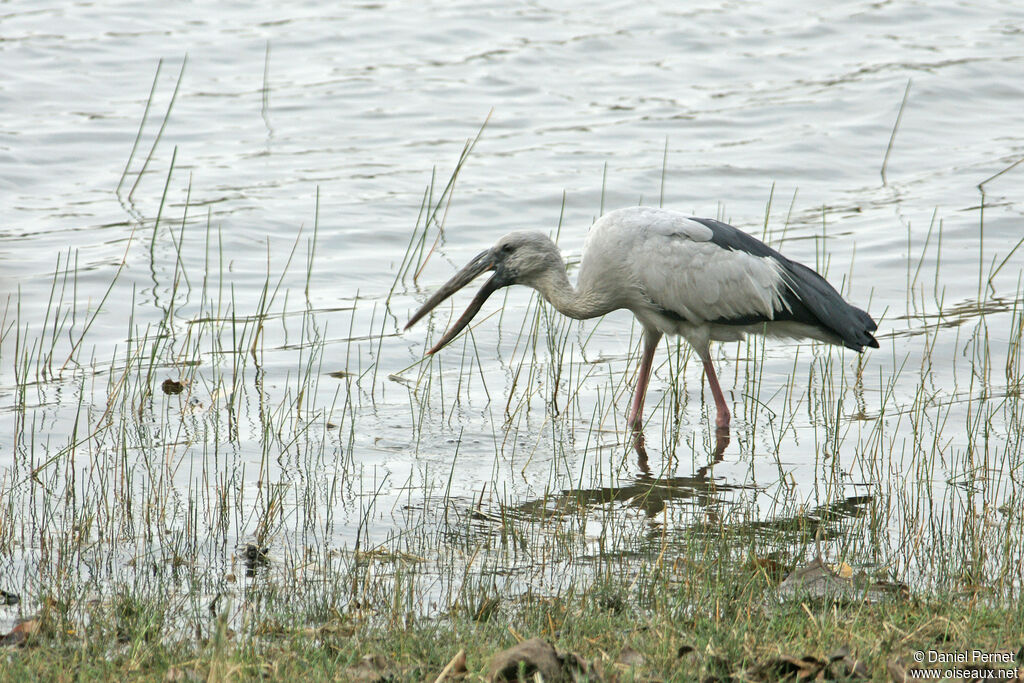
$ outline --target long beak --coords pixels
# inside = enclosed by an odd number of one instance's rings
[[[410,319],[405,328],[409,328],[443,301],[462,288],[483,272],[495,269],[496,264],[492,250],[487,250],[479,254],[439,289]],[[448,343],[463,330],[479,311],[486,300],[493,292],[510,284],[500,272],[492,276],[479,291],[463,314],[427,353],[433,354]]]

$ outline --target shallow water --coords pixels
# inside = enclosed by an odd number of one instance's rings
[[[106,525],[131,505],[162,501],[162,523],[206,544],[191,549],[219,568],[235,562],[235,546],[257,537],[280,560],[311,546],[348,551],[392,543],[411,527],[436,532],[449,505],[465,516],[486,504],[526,517],[558,499],[584,510],[581,544],[558,561],[606,549],[606,525],[686,527],[714,506],[735,506],[757,522],[870,496],[884,529],[848,544],[869,546],[906,581],[933,571],[898,546],[908,529],[927,535],[977,524],[1016,534],[1020,520],[994,511],[1019,507],[1022,458],[1016,435],[1020,290],[1023,164],[986,183],[983,222],[979,184],[1024,157],[1024,8],[970,3],[688,3],[525,3],[368,3],[339,9],[298,2],[270,13],[241,3],[217,8],[123,1],[52,7],[9,3],[0,17],[0,312],[0,474],[6,537],[1,580],[31,594],[47,553],[30,539],[82,514],[59,500],[68,489],[106,510]],[[648,401],[649,474],[623,442],[638,332],[625,312],[578,326],[536,309],[530,292],[511,291],[486,306],[468,347],[459,339],[426,366],[416,364],[468,295],[441,309],[434,323],[400,331],[410,312],[459,266],[511,228],[555,230],[570,264],[578,262],[585,229],[601,211],[640,202],[729,220],[821,271],[854,302],[879,318],[881,348],[864,356],[791,341],[720,345],[717,355],[724,386],[734,403],[734,434],[713,468],[691,481],[715,456],[699,366],[664,344]],[[397,278],[429,185],[436,203],[466,143],[486,122],[439,218],[445,231],[418,278]],[[252,364],[233,350],[240,318],[271,311]],[[140,434],[103,443],[80,430],[141,410]],[[644,511],[610,491],[660,482],[667,504]],[[119,541],[97,536],[130,560],[168,542],[132,532]],[[225,495],[229,533],[210,541],[212,499]],[[188,375],[193,383],[186,400],[160,394],[159,383]],[[912,83],[882,181],[880,172],[907,83]],[[151,366],[132,344],[166,340]],[[527,585],[545,584],[557,571],[518,574]],[[137,406],[116,386],[152,389]],[[271,439],[267,423],[293,430]],[[181,69],[180,88],[157,141]]]

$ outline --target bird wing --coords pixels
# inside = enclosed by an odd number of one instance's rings
[[[776,321],[780,318],[819,327],[827,333],[836,335],[841,343],[849,348],[860,351],[866,346],[877,348],[879,344],[871,334],[878,326],[867,312],[850,304],[820,275],[804,265],[789,259],[743,231],[713,219],[694,218],[694,220],[711,229],[713,233],[712,241],[726,248],[744,251],[756,256],[768,257],[777,265],[786,285],[782,293],[784,310],[775,309]]]
[[[604,282],[605,295],[654,325],[649,313],[698,325],[706,323],[747,326],[768,322],[792,322],[820,329],[824,336],[818,337],[860,351],[866,346],[879,346],[871,333],[878,327],[866,312],[849,304],[816,272],[791,260],[745,232],[718,220],[690,217],[678,212],[648,207],[633,207],[612,212],[595,222],[588,236],[581,276],[590,286]],[[805,327],[801,334],[810,334]]]
[[[650,303],[664,312],[694,323],[715,321],[749,323],[775,319],[777,313],[788,310],[785,298],[787,287],[781,263],[769,253],[761,254],[717,243],[714,230],[698,221],[674,212],[656,211],[646,216],[634,214],[635,223],[629,231],[635,235],[630,255],[633,261],[630,268],[635,282]]]

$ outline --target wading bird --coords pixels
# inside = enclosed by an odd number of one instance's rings
[[[731,416],[709,354],[710,341],[737,341],[750,332],[779,337],[810,338],[860,351],[879,345],[871,334],[878,326],[866,312],[847,303],[826,280],[809,268],[791,260],[745,232],[717,220],[691,217],[674,211],[644,207],[631,207],[607,213],[593,224],[587,236],[576,286],[571,286],[558,248],[545,234],[535,231],[516,231],[503,236],[494,247],[479,254],[446,283],[409,319],[406,329],[483,272],[494,271],[463,314],[427,353],[432,354],[450,342],[474,317],[492,292],[516,283],[534,288],[560,312],[574,319],[594,318],[618,309],[629,309],[643,326],[643,354],[627,424],[642,439],[642,412],[656,349],[664,333],[682,335],[699,355],[716,405],[719,433],[727,431]]]

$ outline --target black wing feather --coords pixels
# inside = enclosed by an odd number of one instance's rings
[[[839,337],[845,346],[861,352],[865,346],[878,348],[878,343],[871,333],[877,329],[877,325],[868,313],[846,302],[828,282],[813,270],[788,258],[747,233],[732,226],[713,219],[692,218],[712,230],[711,242],[725,249],[745,252],[758,257],[770,257],[781,265],[789,286],[781,298],[787,307],[774,312],[774,321],[792,321],[817,326]],[[739,318],[720,319],[711,322],[722,324],[748,325],[770,321],[762,316],[744,316]]]

